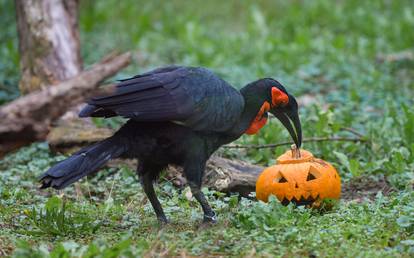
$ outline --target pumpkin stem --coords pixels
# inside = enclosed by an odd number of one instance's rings
[[[295,144],[292,144],[291,147],[291,151],[292,157],[297,159],[301,158],[300,148],[299,150]]]

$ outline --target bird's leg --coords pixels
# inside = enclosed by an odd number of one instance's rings
[[[194,185],[194,184],[190,182],[189,184],[193,195],[200,204],[202,208],[204,213],[203,222],[210,222],[214,223],[217,222],[217,218],[215,213],[210,206],[207,200],[201,190],[201,187],[198,185]]]
[[[160,203],[156,195],[153,185],[153,174],[149,171],[144,171],[143,166],[142,168],[139,164],[138,168],[138,172],[140,179],[140,181],[145,193],[150,201],[153,208],[156,214],[158,221],[162,224],[166,224],[168,223],[168,219],[167,219]]]
[[[195,161],[192,165],[187,165],[183,168],[190,187],[192,194],[195,198],[200,204],[203,210],[204,214],[203,222],[213,223],[217,222],[217,218],[215,213],[210,206],[202,191],[201,192],[202,177],[204,173],[205,163],[206,162],[202,162],[197,165]]]

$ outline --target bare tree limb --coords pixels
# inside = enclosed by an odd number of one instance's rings
[[[0,107],[0,157],[6,152],[29,143],[36,140],[44,139],[48,131],[50,124],[66,112],[68,108],[90,96],[95,88],[105,79],[113,75],[129,64],[131,56],[130,52],[119,55],[113,54],[74,77],[70,79],[57,84],[53,87],[46,87],[45,89],[28,94]]]

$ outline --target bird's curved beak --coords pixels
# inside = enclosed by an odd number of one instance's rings
[[[302,141],[302,134],[301,125],[298,113],[298,109],[296,108],[290,108],[288,107],[280,110],[276,109],[274,110],[270,110],[270,114],[271,112],[284,126],[288,131],[298,149],[301,147]]]

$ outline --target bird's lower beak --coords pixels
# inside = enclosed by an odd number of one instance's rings
[[[298,149],[301,147],[302,141],[302,134],[301,125],[298,113],[297,111],[288,111],[284,112],[277,112],[273,113],[274,116],[278,118],[288,131],[292,138]]]

